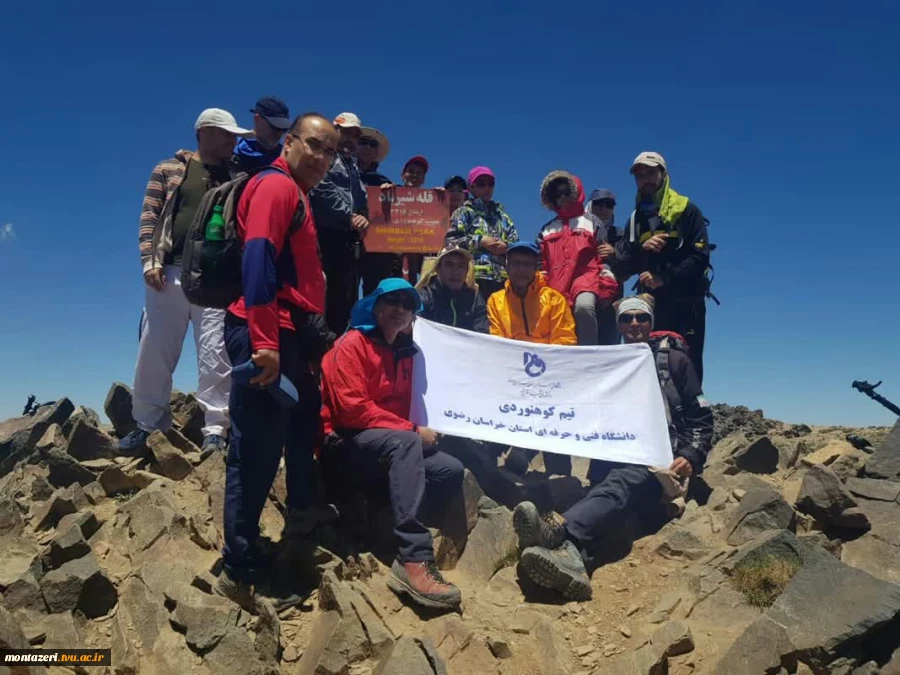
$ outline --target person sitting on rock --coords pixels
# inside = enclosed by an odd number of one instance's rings
[[[592,595],[587,571],[605,538],[621,523],[624,515],[642,504],[662,502],[664,482],[674,477],[685,478],[700,473],[712,445],[713,423],[712,410],[702,391],[692,362],[684,351],[666,346],[669,335],[655,337],[651,332],[653,324],[653,297],[648,295],[625,298],[616,304],[617,322],[626,344],[649,343],[656,359],[657,370],[669,421],[675,460],[665,473],[645,466],[592,460],[590,476],[592,487],[586,496],[563,514],[552,512],[542,518],[534,504],[526,501],[516,507],[513,518],[521,552],[520,570],[537,585],[557,591],[570,600],[586,600]]]
[[[490,328],[487,315],[486,303],[478,291],[474,279],[473,257],[467,249],[457,244],[449,243],[439,254],[432,268],[427,270],[416,287],[421,297],[423,308],[420,317],[445,325],[481,333],[488,333]]]
[[[507,257],[507,269],[509,277],[504,289],[492,294],[487,303],[491,334],[508,339],[543,344],[564,345],[577,345],[574,319],[566,298],[560,293],[549,286],[543,274],[539,270],[540,250],[534,242],[518,242],[509,246]],[[506,458],[505,467],[515,473],[524,474],[531,460],[537,455],[537,451],[513,447]],[[544,457],[546,474],[571,475],[571,456],[545,452]]]
[[[426,507],[433,513],[460,489],[464,468],[458,460],[436,449],[437,433],[426,427],[419,427],[410,421],[413,357],[417,351],[408,330],[421,303],[419,294],[405,279],[384,279],[372,294],[357,302],[351,313],[350,330],[340,338],[322,363],[323,420],[326,437],[320,458],[324,477],[329,484],[354,482],[353,487],[363,488],[387,477],[394,522],[394,534],[400,547],[387,582],[393,592],[406,595],[425,607],[455,609],[461,604],[460,590],[443,579],[435,563],[431,533],[420,518]]]

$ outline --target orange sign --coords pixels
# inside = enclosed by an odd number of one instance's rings
[[[430,189],[395,187],[385,191],[378,187],[367,187],[370,228],[366,231],[364,243],[367,252],[377,252],[435,254],[441,250],[449,224],[450,215],[444,193]]]

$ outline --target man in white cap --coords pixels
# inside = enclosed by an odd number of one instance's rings
[[[326,308],[326,320],[331,331],[339,335],[344,333],[349,322],[350,312],[358,297],[362,251],[362,239],[369,224],[366,192],[355,157],[359,140],[362,135],[362,126],[358,116],[347,111],[335,117],[334,124],[340,134],[339,151],[326,177],[308,194],[315,218],[323,266],[327,283]]]
[[[673,331],[683,336],[690,348],[690,355],[702,383],[706,312],[705,299],[709,290],[707,273],[710,261],[706,219],[694,202],[672,190],[665,159],[657,152],[642,152],[634,160],[631,169],[638,190],[635,208],[616,248],[616,272],[622,282],[632,275],[639,275],[638,285],[641,291],[650,293],[656,299],[656,325],[658,330]]]
[[[225,450],[229,421],[227,405],[230,386],[230,365],[225,351],[223,325],[225,311],[194,306],[187,301],[180,286],[182,249],[194,214],[206,191],[231,179],[231,160],[237,138],[253,132],[238,126],[233,115],[222,109],[212,108],[203,111],[195,123],[198,151],[178,150],[173,158],[162,161],[154,169],[147,184],[140,221],[139,245],[145,285],[145,303],[140,329],[140,343],[135,375],[132,414],[138,428],[120,441],[120,450],[124,455],[142,452],[150,432],[169,429],[172,420],[169,404],[173,375],[179,360],[188,325],[192,323],[197,352],[199,375],[197,399],[205,414],[203,450]]]

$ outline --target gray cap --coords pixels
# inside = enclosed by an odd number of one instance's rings
[[[609,199],[616,203],[616,199],[615,195],[611,190],[605,189],[595,189],[591,194],[589,200],[591,202],[600,200],[605,199]]]

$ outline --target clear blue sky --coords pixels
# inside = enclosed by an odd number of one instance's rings
[[[87,3],[15,3],[4,12],[0,47],[3,145],[0,188],[0,418],[19,414],[29,392],[44,400],[66,395],[99,411],[111,380],[132,381],[143,290],[136,242],[142,193],[152,166],[178,149],[193,147],[193,121],[205,107],[224,107],[250,126],[249,109],[260,95],[277,93],[293,111],[353,112],[388,135],[393,149],[383,168],[396,179],[403,159],[422,152],[431,162],[430,185],[478,164],[489,164],[498,176],[497,191],[523,236],[532,236],[549,215],[539,207],[539,184],[547,171],[571,169],[590,187],[609,186],[619,195],[618,223],[626,220],[635,189],[627,170],[638,151],[656,149],[668,158],[673,187],[692,198],[710,219],[720,307],[709,305],[706,388],[709,399],[763,408],[770,417],[814,423],[889,424],[891,415],[849,388],[855,378],[884,379],[883,393],[900,403],[897,206],[900,90],[900,4],[878,0],[859,3],[520,3],[513,12],[499,11],[494,3],[266,3]],[[175,386],[190,391],[197,373],[191,340],[187,341]]]

